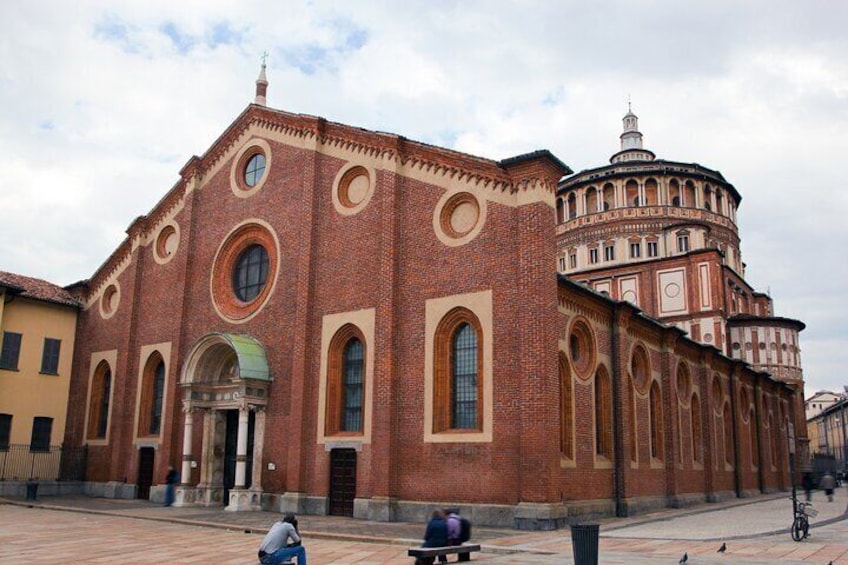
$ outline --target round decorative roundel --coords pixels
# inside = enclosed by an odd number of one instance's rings
[[[676,298],[680,293],[681,289],[679,285],[675,283],[670,283],[665,286],[664,291],[666,295],[670,298]]]
[[[117,310],[120,300],[120,288],[115,282],[107,286],[100,299],[100,312],[102,317],[106,319],[111,318]]]
[[[374,193],[375,175],[372,170],[360,165],[354,165],[339,172],[334,183],[332,195],[334,206],[338,213],[347,216],[355,215],[367,206]]]
[[[434,211],[433,225],[437,236],[446,246],[459,246],[468,243],[477,236],[485,222],[486,209],[484,201],[480,201],[476,196],[467,191],[444,195]]]
[[[162,228],[156,238],[154,250],[156,261],[161,264],[170,261],[176,252],[179,244],[179,235],[176,228],[172,223]]]
[[[595,370],[596,358],[596,349],[594,335],[588,324],[583,319],[578,319],[572,325],[569,337],[569,353],[574,370],[578,377],[582,379],[586,379],[592,376]]]

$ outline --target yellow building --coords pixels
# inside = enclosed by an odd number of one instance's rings
[[[54,480],[60,478],[61,444],[64,437],[77,316],[79,304],[67,290],[45,281],[0,271],[0,478],[7,481],[18,481],[27,479]]]

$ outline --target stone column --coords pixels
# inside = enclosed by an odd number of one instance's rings
[[[262,477],[263,463],[264,437],[265,419],[265,407],[256,407],[255,412],[254,437],[253,462],[251,486],[252,491],[262,491],[261,479]]]
[[[239,408],[238,430],[236,458],[235,481],[234,487],[237,489],[244,489],[245,487],[248,434],[249,411],[246,405]]]
[[[181,470],[180,477],[181,479],[180,484],[188,484],[191,471],[192,449],[193,427],[193,409],[189,403],[184,403],[183,407],[184,417],[184,432]]]

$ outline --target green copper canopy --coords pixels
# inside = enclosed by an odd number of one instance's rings
[[[240,378],[267,381],[271,381],[265,351],[262,345],[255,339],[247,335],[224,333],[218,334],[231,345],[236,353],[238,360]]]

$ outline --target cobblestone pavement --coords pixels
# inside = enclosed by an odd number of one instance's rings
[[[169,563],[256,564],[255,553],[263,534],[280,515],[266,512],[227,512],[219,508],[165,508],[148,502],[80,497],[40,497],[38,501],[0,500],[0,563]],[[792,541],[788,529],[792,517],[791,504],[785,493],[659,512],[631,518],[600,520],[599,563],[612,565],[676,563],[686,551],[690,565],[735,564],[828,565],[848,564],[847,491],[842,487],[832,503],[816,492],[813,503],[820,513],[812,522],[811,539],[798,543]],[[406,547],[418,545],[424,524],[386,523],[335,517],[301,515],[299,519],[311,565],[338,564],[413,564]],[[569,531],[535,532],[475,527],[473,540],[484,547],[472,560],[484,563],[573,564]],[[728,549],[724,555],[715,552],[724,540]]]

